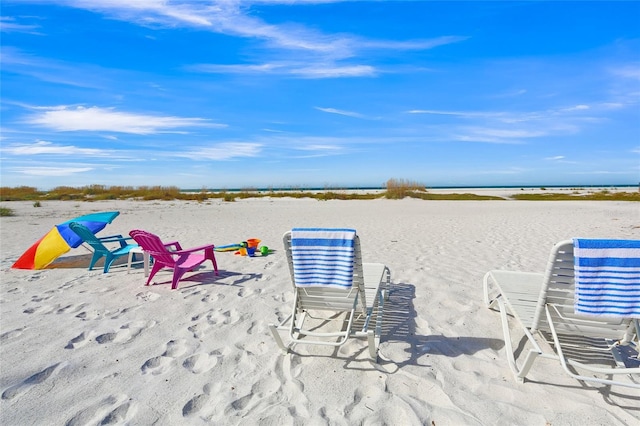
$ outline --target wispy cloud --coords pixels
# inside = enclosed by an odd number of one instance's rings
[[[281,62],[279,63],[249,64],[232,64],[228,65],[220,64],[197,64],[185,66],[184,69],[188,71],[204,73],[227,74],[257,74],[288,75],[311,79],[318,78],[363,77],[376,76],[376,68],[366,65],[346,65],[319,63],[313,63]]]
[[[32,144],[14,144],[0,148],[0,151],[6,154],[18,156],[43,155],[75,155],[88,156],[92,157],[109,155],[111,151],[100,149],[84,148],[68,145],[58,145],[45,141],[38,141]]]
[[[20,174],[34,176],[55,177],[59,177],[70,176],[81,173],[85,173],[94,170],[90,167],[14,167],[13,171]]]
[[[234,158],[247,157],[255,157],[259,155],[262,149],[262,144],[255,143],[233,142],[229,142],[206,147],[201,147],[188,150],[178,153],[172,155],[184,157],[196,160],[229,160]]]
[[[622,77],[636,80],[640,80],[640,64],[630,64],[620,67],[611,69],[612,74]]]
[[[499,143],[518,144],[516,143],[522,143],[522,139],[535,138],[547,135],[546,131],[534,130],[525,130],[521,129],[517,130],[492,128],[486,127],[466,127],[452,133],[450,138],[457,141],[472,142]]]
[[[363,49],[423,50],[462,41],[468,38],[461,36],[443,36],[428,40],[391,41],[387,40],[364,40],[347,35],[327,35],[298,24],[269,24],[258,18],[251,11],[252,6],[268,4],[273,5],[277,4],[290,5],[294,3],[326,3],[330,1],[291,1],[287,0],[263,1],[239,0],[213,0],[205,2],[182,1],[176,0],[169,2],[154,0],[138,0],[134,2],[127,0],[57,0],[62,5],[100,12],[121,20],[148,26],[178,26],[195,27],[215,32],[236,36],[264,40],[272,47],[317,52],[336,58],[352,57],[354,50]]]
[[[74,107],[60,106],[58,107],[46,107],[43,111],[39,111],[26,118],[24,122],[35,125],[43,126],[56,131],[105,131],[122,133],[141,134],[168,133],[177,133],[177,129],[182,129],[197,126],[220,127],[226,127],[226,125],[213,123],[201,118],[190,118],[119,112],[112,108],[88,107]]]
[[[365,65],[343,66],[338,66],[312,65],[306,67],[291,69],[290,73],[296,75],[307,78],[328,78],[351,77],[367,77],[374,76],[376,72],[374,67]]]
[[[0,32],[17,32],[26,33],[34,35],[41,35],[41,33],[37,31],[40,27],[39,25],[18,23],[14,17],[0,17]]]
[[[363,49],[380,49],[403,50],[428,50],[437,47],[460,42],[467,40],[470,37],[462,36],[442,36],[431,39],[423,40],[395,41],[364,40],[357,43],[358,48]]]
[[[337,145],[326,145],[310,144],[312,145],[306,145],[297,147],[295,148],[299,150],[310,151],[339,151],[345,149],[341,146]]]
[[[565,156],[559,155],[560,156],[546,157],[545,160],[552,161],[557,161],[562,160],[566,157]]]
[[[346,64],[341,62],[347,59],[361,56],[370,60],[373,51],[398,51],[427,50],[464,41],[469,37],[451,35],[415,40],[375,40],[349,34],[327,34],[299,23],[286,23],[272,24],[260,19],[255,11],[256,6],[281,4],[289,6],[293,3],[313,4],[318,3],[328,3],[333,1],[299,1],[277,0],[273,1],[229,0],[192,1],[176,0],[169,2],[154,0],[57,0],[61,5],[90,10],[117,19],[148,27],[188,27],[247,39],[259,43],[262,49],[289,59],[293,52],[297,61],[304,57],[304,62],[283,62],[236,64],[215,64],[211,63],[195,64],[185,68],[195,72],[218,73],[255,73],[288,75],[312,79],[358,77],[372,77],[380,72],[371,64]]]
[[[339,155],[345,153],[346,150],[344,146],[333,144],[305,144],[298,146],[294,147],[294,150],[306,152],[302,155],[293,155],[294,158],[315,158],[331,156]]]
[[[359,113],[331,108],[314,107],[317,109],[317,110],[328,113],[342,115],[357,118],[366,118],[364,115]]]
[[[84,88],[103,88],[107,84],[100,84],[104,70],[94,65],[76,64],[72,64],[57,60],[53,60],[39,57],[24,52],[11,46],[4,46],[0,52],[0,61],[4,70],[7,71],[32,77],[38,80],[52,83]]]

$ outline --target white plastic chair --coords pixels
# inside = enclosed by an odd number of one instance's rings
[[[286,354],[294,345],[301,344],[324,345],[339,347],[346,343],[349,338],[367,338],[370,359],[377,360],[384,303],[390,286],[390,270],[382,263],[362,263],[359,237],[355,236],[355,246],[353,280],[351,288],[345,289],[318,287],[296,287],[295,282],[295,274],[291,248],[291,231],[283,235],[284,247],[290,271],[295,296],[291,314],[280,323],[269,325],[276,343]],[[285,344],[279,332],[287,332],[290,342]],[[331,316],[317,316],[319,312]]]
[[[566,240],[555,245],[551,252],[545,273],[539,273],[493,270],[486,273],[483,280],[484,300],[489,309],[498,307],[501,316],[507,359],[516,380],[523,382],[537,357],[557,359],[566,373],[580,381],[640,388],[640,361],[637,357],[639,328],[637,318],[598,317],[575,314],[574,301],[575,294],[573,240]],[[533,348],[528,351],[521,366],[517,363],[512,344],[510,329],[510,320],[514,321],[524,333]],[[625,354],[624,345],[636,346],[635,353]],[[622,375],[630,380],[612,379]]]

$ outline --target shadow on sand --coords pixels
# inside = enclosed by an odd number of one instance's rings
[[[381,338],[381,342],[400,342],[408,346],[406,350],[407,358],[403,361],[385,361],[396,365],[399,369],[405,365],[429,366],[421,363],[421,358],[425,355],[441,355],[451,357],[457,357],[463,355],[472,355],[479,351],[489,348],[499,350],[504,346],[504,342],[498,339],[466,336],[422,335],[417,334],[416,320],[417,316],[413,303],[415,296],[415,286],[407,283],[394,283],[391,287],[390,295],[384,306]]]

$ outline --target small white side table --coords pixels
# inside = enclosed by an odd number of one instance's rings
[[[149,277],[149,271],[150,257],[148,253],[144,251],[141,247],[134,247],[129,252],[128,258],[127,273],[129,273],[131,268],[134,253],[135,254],[142,254],[143,256],[144,269],[145,277]],[[139,261],[134,262],[139,264]]]

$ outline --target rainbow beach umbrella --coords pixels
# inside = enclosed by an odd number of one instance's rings
[[[21,269],[43,269],[59,256],[82,244],[83,240],[68,227],[71,222],[78,222],[86,226],[94,233],[96,233],[106,227],[113,219],[119,215],[118,211],[112,212],[99,212],[81,216],[62,223],[55,226],[44,236],[23,253],[23,254],[12,266],[12,268]]]

